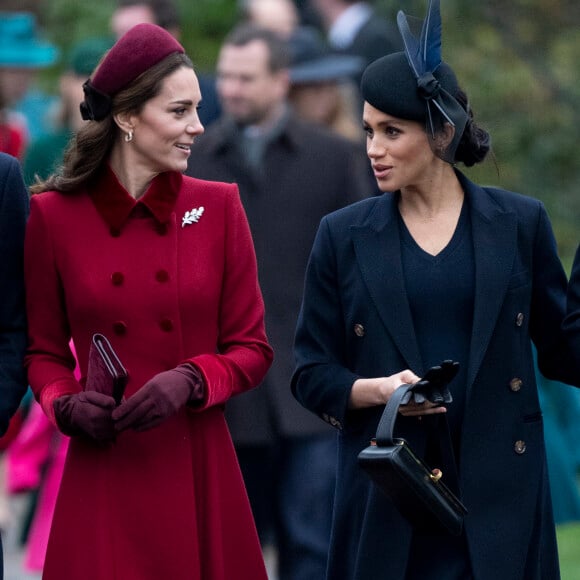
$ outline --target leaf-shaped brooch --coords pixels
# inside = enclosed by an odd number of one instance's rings
[[[194,208],[191,210],[186,212],[183,217],[182,222],[182,227],[193,224],[198,222],[204,212],[204,207],[200,206],[199,208]]]

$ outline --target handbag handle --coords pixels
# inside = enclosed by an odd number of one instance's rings
[[[407,392],[413,389],[419,383],[403,384],[396,389],[391,396],[384,410],[378,425],[375,439],[377,446],[390,446],[394,445],[393,433],[399,407],[403,398]]]
[[[388,401],[379,423],[376,434],[375,441],[377,446],[390,446],[395,444],[393,436],[394,427],[396,420],[399,407],[405,395],[419,385],[433,384],[442,387],[447,385],[457,374],[459,367],[459,363],[449,360],[444,360],[440,365],[432,367],[428,370],[422,379],[415,383],[401,385],[395,390]]]

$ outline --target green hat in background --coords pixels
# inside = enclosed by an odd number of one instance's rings
[[[7,68],[43,68],[53,64],[58,60],[59,52],[55,46],[39,37],[36,27],[36,19],[32,13],[24,12],[0,12],[0,67]]]
[[[83,40],[72,46],[67,61],[67,70],[79,76],[88,77],[91,75],[103,56],[112,46],[114,42],[113,38],[101,37],[95,37]]]

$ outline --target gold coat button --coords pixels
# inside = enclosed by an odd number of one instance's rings
[[[516,319],[516,325],[519,327],[521,327],[524,321],[524,314],[520,312],[520,313],[517,314]]]
[[[365,330],[363,325],[359,323],[356,323],[353,328],[354,332],[357,337],[363,337],[365,334]]]
[[[526,445],[525,441],[521,440],[519,440],[515,442],[514,447],[514,451],[518,454],[520,455],[525,453],[526,449]]]
[[[519,378],[515,377],[510,381],[509,386],[511,391],[514,392],[518,392],[522,389],[523,381]]]

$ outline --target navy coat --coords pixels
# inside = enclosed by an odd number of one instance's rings
[[[5,153],[0,153],[0,435],[4,434],[7,429],[10,417],[14,414],[26,389],[26,381],[23,363],[23,359],[26,346],[26,322],[24,298],[23,259],[24,232],[29,209],[29,199],[18,161]]]
[[[538,348],[540,369],[551,378],[580,382],[580,374],[572,361],[562,357],[564,338],[561,325],[565,310],[567,279],[557,255],[555,239],[543,205],[537,200],[502,190],[478,187],[458,173],[469,204],[475,259],[475,287],[473,327],[467,373],[466,402],[459,455],[461,496],[469,511],[465,521],[465,531],[475,579],[552,580],[559,578],[557,549],[547,473],[541,408],[538,399],[530,337]],[[420,376],[424,373],[404,286],[395,194],[387,194],[358,203],[327,216],[321,223],[311,255],[296,339],[297,368],[292,382],[293,393],[302,404],[339,429],[340,446],[337,489],[328,580],[404,579],[413,531],[387,498],[375,489],[357,465],[357,456],[374,435],[383,407],[360,410],[348,410],[349,391],[356,378],[387,376],[409,367]],[[420,452],[424,450],[426,422],[399,416],[395,432]],[[578,332],[578,322],[570,318],[569,333]]]

